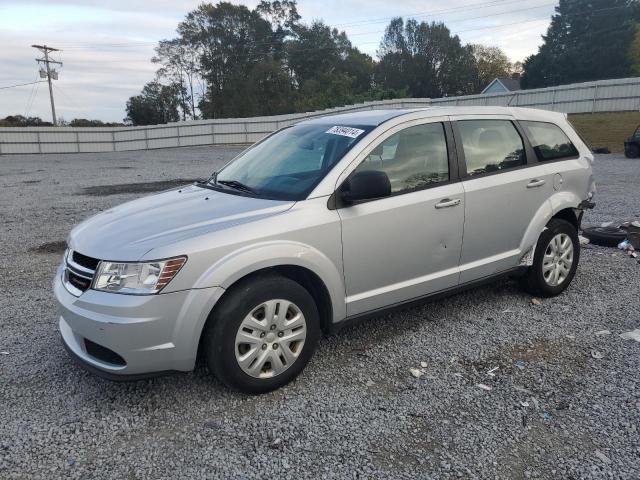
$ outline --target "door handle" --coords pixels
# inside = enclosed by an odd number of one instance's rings
[[[436,209],[440,209],[444,208],[453,207],[458,205],[462,202],[461,201],[460,199],[449,199],[447,198],[442,200],[438,203],[435,206]]]
[[[542,186],[546,183],[544,179],[533,179],[527,184],[527,188],[534,188]]]

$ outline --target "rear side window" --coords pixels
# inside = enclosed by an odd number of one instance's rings
[[[557,125],[543,122],[525,121],[521,121],[520,123],[524,129],[536,153],[538,160],[543,161],[574,157],[579,155],[578,151],[567,136]]]
[[[465,158],[467,175],[472,176],[505,170],[526,164],[526,159],[523,141],[512,122],[507,120],[465,120],[456,122],[461,135]]]

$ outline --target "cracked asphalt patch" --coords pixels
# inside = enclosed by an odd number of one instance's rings
[[[62,240],[60,241],[47,242],[30,249],[31,252],[43,254],[61,254],[65,252],[66,246],[66,242]]]
[[[84,188],[207,177],[240,151],[232,148],[188,148],[144,152],[0,157],[0,219],[3,266],[0,286],[0,478],[86,478],[97,479],[124,478],[361,478],[640,479],[640,343],[618,336],[640,326],[640,265],[620,251],[594,246],[583,249],[575,281],[564,294],[536,305],[509,280],[354,325],[320,341],[318,352],[299,379],[279,391],[253,398],[228,391],[201,366],[192,373],[121,384],[102,380],[75,366],[60,344],[50,281],[61,258],[62,240],[78,221],[142,194],[125,189],[110,195],[75,195]],[[598,156],[594,167],[598,183],[597,208],[585,215],[584,224],[596,224],[615,218],[637,218],[640,213],[640,162],[614,155]],[[408,368],[424,371],[415,379]]]

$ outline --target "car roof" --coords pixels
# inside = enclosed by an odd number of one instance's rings
[[[372,126],[378,126],[386,121],[403,115],[409,113],[420,110],[420,109],[388,109],[384,110],[369,110],[325,115],[301,122],[307,124],[336,124],[349,125]]]
[[[389,120],[409,115],[413,118],[426,118],[440,116],[471,115],[511,115],[518,119],[543,120],[552,120],[564,117],[564,114],[546,110],[512,107],[480,106],[433,106],[421,108],[369,110],[325,115],[300,122],[306,124],[319,124],[323,125],[334,124],[349,126],[367,126],[376,127]]]

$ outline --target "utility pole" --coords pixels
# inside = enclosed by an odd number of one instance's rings
[[[44,45],[32,45],[32,47],[37,49],[44,53],[44,58],[36,58],[37,63],[44,63],[46,67],[46,73],[41,70],[40,74],[41,78],[46,75],[48,82],[52,114],[53,125],[57,127],[57,120],[54,101],[52,85],[52,77],[57,80],[58,76],[57,71],[50,69],[50,64],[57,64],[62,66],[61,62],[56,61],[49,59],[49,52],[58,51],[60,50]]]

